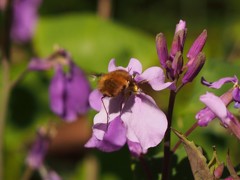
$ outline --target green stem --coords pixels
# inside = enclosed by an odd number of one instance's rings
[[[10,58],[11,52],[11,44],[10,35],[12,20],[12,0],[8,0],[7,3],[6,8],[4,12],[4,20],[3,35],[2,40],[3,38],[3,42],[1,46],[2,54],[2,60],[1,64],[2,72],[2,88],[0,96],[1,100],[0,109],[0,179],[4,179],[4,163],[3,157],[4,157],[3,153],[4,141],[4,133],[5,123],[7,111],[8,102],[11,89],[10,86],[10,62],[11,56]]]
[[[185,137],[189,136],[198,126],[198,123],[196,122],[184,133]],[[182,141],[180,139],[173,148],[172,151],[174,154],[175,152],[178,148],[180,145]]]
[[[1,96],[0,115],[0,179],[4,179],[4,176],[3,171],[4,173],[3,166],[3,159],[4,155],[3,154],[4,136],[4,132],[5,122],[7,110],[8,101],[10,92],[9,75],[9,63],[5,57],[2,61],[2,87]]]
[[[146,175],[148,180],[152,180],[153,178],[152,174],[149,167],[148,166],[144,158],[145,157],[140,156],[139,159],[144,171],[145,171]]]
[[[176,92],[172,90],[171,89],[170,93],[168,109],[167,116],[168,122],[168,126],[167,130],[165,134],[164,143],[164,150],[163,167],[162,176],[162,180],[168,180],[170,179],[171,169],[171,157],[172,153],[170,149],[171,139],[171,130],[172,118],[175,101],[176,96]]]
[[[23,175],[21,179],[22,180],[30,180],[33,173],[33,169],[32,168],[28,166],[25,170]]]

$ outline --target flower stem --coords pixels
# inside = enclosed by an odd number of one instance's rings
[[[33,169],[29,166],[27,166],[27,168],[25,170],[21,180],[30,180],[33,173]]]
[[[140,156],[139,159],[142,166],[146,174],[148,180],[152,180],[153,178],[152,179],[152,174],[144,158],[145,157]]]
[[[27,68],[22,72],[21,72],[15,80],[11,82],[10,87],[12,90],[23,78],[24,80],[25,76],[30,72]]]
[[[168,122],[168,126],[167,130],[165,134],[164,143],[164,150],[163,167],[162,176],[162,180],[168,180],[170,179],[171,169],[171,157],[172,153],[170,149],[171,137],[171,129],[172,118],[175,101],[176,96],[176,92],[172,90],[171,89],[170,94],[168,108],[167,116]]]
[[[198,126],[198,124],[196,121],[184,134],[186,137],[192,133]],[[175,145],[172,150],[173,153],[175,153],[175,152],[178,148],[180,145],[182,141],[180,139]]]
[[[10,34],[12,19],[12,0],[8,0],[7,3],[6,8],[4,12],[4,24],[3,35],[2,39],[3,39],[1,47],[2,55],[1,68],[2,68],[1,72],[3,73],[1,75],[2,79],[1,86],[2,84],[0,95],[1,100],[0,103],[0,179],[4,179],[4,167],[3,161],[4,163],[3,157],[4,157],[3,153],[4,139],[4,130],[6,117],[8,102],[10,91],[11,91],[10,86],[10,81],[9,83],[10,77],[10,65],[11,45]]]
[[[10,94],[9,81],[9,61],[8,63],[7,59],[3,58],[2,63],[2,88],[0,98],[1,98],[0,111],[0,179],[4,179],[3,176],[4,178],[3,171],[4,173],[3,166],[3,157],[4,157],[3,153],[4,135],[4,131],[6,115],[7,108],[9,95]]]

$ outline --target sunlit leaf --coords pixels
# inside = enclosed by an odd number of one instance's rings
[[[118,64],[122,66],[126,65],[131,57],[139,59],[143,64],[146,67],[150,65],[159,63],[158,60],[155,45],[155,36],[150,36],[136,29],[134,29],[124,26],[112,21],[106,21],[94,15],[88,14],[65,14],[67,15],[62,15],[50,17],[42,17],[39,22],[34,42],[34,44],[40,56],[48,56],[53,50],[54,45],[58,45],[68,50],[72,55],[77,64],[86,70],[96,72],[106,72],[108,63],[111,58],[116,58]]]

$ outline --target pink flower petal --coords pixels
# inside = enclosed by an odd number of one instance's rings
[[[142,65],[139,60],[135,59],[136,58],[131,58],[129,63],[127,67],[127,72],[128,70],[129,74],[133,75],[131,74],[137,74],[135,73],[140,74],[142,73]]]
[[[147,69],[140,75],[135,77],[135,79],[137,82],[141,82],[141,81],[149,83],[154,90],[159,91],[164,89],[172,85],[173,83],[174,82],[169,82],[165,83],[165,76],[163,70],[159,67],[152,67]]]
[[[88,97],[90,93],[90,86],[84,74],[75,64],[71,64],[69,75],[67,78],[66,88],[65,95],[66,96],[63,100],[65,103],[65,119],[69,121],[73,121],[77,118],[78,114],[84,114],[88,111],[89,107],[88,101]]]
[[[36,71],[49,70],[51,67],[52,69],[53,63],[47,59],[33,58],[32,58],[29,63],[28,65],[28,69],[31,70]]]
[[[64,112],[64,103],[63,99],[65,90],[66,80],[64,73],[61,67],[60,66],[56,68],[56,72],[53,78],[52,79],[49,87],[50,103],[51,110],[55,113],[61,116]]]
[[[201,110],[197,113],[195,118],[198,120],[198,125],[201,126],[207,126],[212,120],[216,118],[216,115],[207,107]]]
[[[109,123],[113,120],[118,116],[120,115],[121,108],[122,104],[122,96],[118,96],[114,98],[105,97],[103,98],[103,102],[101,108],[101,110],[95,115],[94,120],[94,125],[99,124],[105,124]],[[101,140],[103,139],[104,131],[105,130],[94,129],[94,133],[97,138],[97,139]],[[105,105],[105,109],[104,107]]]
[[[132,155],[138,157],[142,154],[148,153],[147,152],[147,150],[143,151],[143,150],[140,144],[136,142],[133,142],[129,140],[128,139],[127,143],[130,151]]]
[[[167,128],[167,119],[165,115],[157,106],[153,99],[149,96],[145,94],[141,94],[137,95],[134,95],[130,96],[126,103],[122,112],[122,113],[121,117],[125,124],[127,128],[127,138],[132,142],[138,143],[141,145],[143,153],[145,153],[146,152],[148,148],[156,146],[161,142],[164,136],[165,132]]]
[[[117,117],[109,123],[108,128],[105,126],[108,129],[106,129],[102,140],[99,140],[95,135],[95,133],[93,133],[93,135],[91,139],[85,144],[85,147],[91,148],[95,147],[101,150],[106,152],[110,152],[115,151],[121,148],[126,142],[126,129],[120,117],[119,116]],[[96,126],[93,128],[97,128]]]
[[[103,97],[102,93],[98,90],[96,89],[94,90],[90,93],[89,100],[90,105],[94,110],[99,111],[101,110],[102,104],[101,98]]]
[[[117,67],[115,63],[115,59],[111,59],[108,65],[108,72],[111,72],[117,70]]]
[[[180,20],[178,24],[176,26],[175,33],[176,33],[181,30],[185,30],[186,28],[186,21]]]
[[[217,89],[221,88],[224,84],[229,82],[236,83],[238,82],[238,78],[235,76],[233,77],[228,77],[222,78],[217,81],[211,83],[207,81],[206,81],[203,77],[201,81],[202,83],[203,84],[211,88]]]
[[[222,120],[226,118],[227,116],[227,109],[224,103],[220,98],[216,96],[212,93],[207,92],[206,94],[201,96],[200,99],[204,104]]]
[[[127,67],[125,68],[121,66],[116,66],[115,61],[115,59],[111,59],[108,66],[108,71],[111,72],[117,70],[124,70],[130,73],[128,74],[132,74],[131,75],[136,73],[137,74],[141,74],[142,72],[142,66],[140,62],[138,62],[140,61],[134,58],[131,58]]]

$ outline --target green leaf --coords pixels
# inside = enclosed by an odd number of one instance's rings
[[[188,141],[186,137],[177,131],[173,129],[173,131],[179,138],[182,142],[184,146],[186,152],[190,163],[194,178],[197,179],[205,179],[203,180],[210,179],[214,179],[213,175],[210,172],[210,170],[206,162],[206,158],[203,155],[201,150],[192,142]]]
[[[53,52],[53,46],[56,45],[67,49],[73,56],[78,65],[84,69],[93,72],[106,72],[108,63],[111,58],[116,58],[117,64],[123,66],[127,65],[128,61],[132,57],[139,59],[145,68],[153,64],[154,62],[159,64],[156,51],[154,37],[148,35],[138,30],[121,25],[111,21],[106,21],[94,15],[88,14],[65,14],[67,15],[62,15],[47,17],[42,17],[39,22],[34,42],[34,46],[41,57],[47,56]]]

